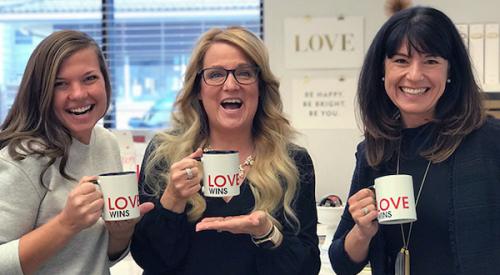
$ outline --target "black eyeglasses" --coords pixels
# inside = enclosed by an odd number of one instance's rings
[[[227,70],[223,68],[219,67],[212,67],[203,69],[198,72],[201,74],[204,81],[207,85],[214,86],[218,86],[224,84],[230,72],[238,83],[245,85],[255,83],[258,77],[259,68],[255,66],[244,66],[231,70]]]

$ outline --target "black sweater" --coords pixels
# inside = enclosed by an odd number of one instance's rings
[[[198,274],[226,274],[251,275],[264,274],[309,275],[318,274],[320,266],[318,239],[316,234],[317,216],[315,202],[315,181],[313,164],[309,155],[305,149],[295,146],[289,152],[297,164],[300,176],[300,185],[293,208],[300,221],[300,231],[298,235],[294,234],[292,229],[285,221],[281,209],[274,217],[279,220],[284,227],[284,238],[281,246],[273,250],[260,248],[255,245],[248,234],[233,234],[228,232],[204,231],[195,233],[195,223],[188,222],[186,213],[178,214],[163,208],[158,199],[141,193],[141,202],[152,201],[155,205],[155,209],[146,214],[137,225],[131,244],[131,252],[134,259],[144,270],[144,274],[167,274],[171,275]],[[254,197],[249,187],[249,183],[246,179],[241,186],[240,195],[234,197],[227,203],[221,198],[206,198],[207,206],[202,218],[214,216],[231,216],[249,214],[254,207]],[[147,148],[142,167],[146,167],[148,158],[154,147],[154,139]],[[144,175],[141,169],[140,182],[140,187],[144,186]]]
[[[500,274],[500,218],[500,141],[500,120],[489,119],[482,127],[468,135],[454,153],[442,165],[446,166],[441,168],[449,171],[449,179],[445,181],[446,187],[433,196],[446,198],[446,221],[439,221],[447,226],[447,237],[444,249],[451,249],[451,255],[444,255],[454,267],[446,273],[459,274]],[[340,275],[351,274],[356,274],[370,261],[373,275],[381,275],[390,274],[394,263],[389,261],[392,256],[387,254],[388,248],[388,242],[383,234],[385,230],[380,230],[371,240],[367,259],[361,263],[351,261],[344,248],[345,237],[355,224],[348,211],[345,210],[329,250],[330,259],[335,272]],[[372,185],[375,177],[381,174],[368,166],[365,155],[365,145],[363,141],[358,147],[356,167],[351,185],[350,196],[365,187]],[[443,249],[442,245],[429,243],[426,249],[432,253],[411,256],[412,261],[430,261],[435,249]],[[425,204],[422,204],[416,211],[436,211]],[[425,187],[428,193],[432,187],[432,177]],[[420,222],[425,219],[425,214],[418,214]],[[426,274],[444,274],[435,272]],[[435,172],[437,167],[430,167]],[[442,190],[446,190],[446,194],[442,194]],[[421,178],[421,171],[417,174]]]

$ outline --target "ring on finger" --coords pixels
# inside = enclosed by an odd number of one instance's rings
[[[362,207],[363,215],[367,215],[370,211],[365,207],[363,209]]]
[[[190,180],[194,178],[194,176],[191,168],[187,167],[189,168],[184,169],[186,175],[188,180]]]

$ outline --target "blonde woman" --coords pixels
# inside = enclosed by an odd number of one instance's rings
[[[317,218],[314,193],[315,183],[313,164],[306,150],[290,142],[295,132],[283,114],[278,82],[271,72],[266,49],[262,41],[248,30],[238,27],[225,29],[211,29],[198,40],[185,75],[184,87],[178,96],[171,130],[157,135],[146,150],[141,177],[142,192],[141,201],[153,201],[157,206],[137,225],[131,247],[133,257],[147,274],[317,274],[320,266],[318,243],[316,232]],[[239,150],[241,166],[241,192],[239,196],[219,198],[206,198],[199,192],[202,173],[197,159],[203,154],[203,150]]]

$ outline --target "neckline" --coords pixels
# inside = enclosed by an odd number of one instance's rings
[[[72,138],[72,142],[76,147],[81,148],[88,148],[93,145],[93,144],[95,140],[95,127],[92,129],[90,137],[89,142],[90,143],[86,144],[82,142],[73,136],[70,138]]]

